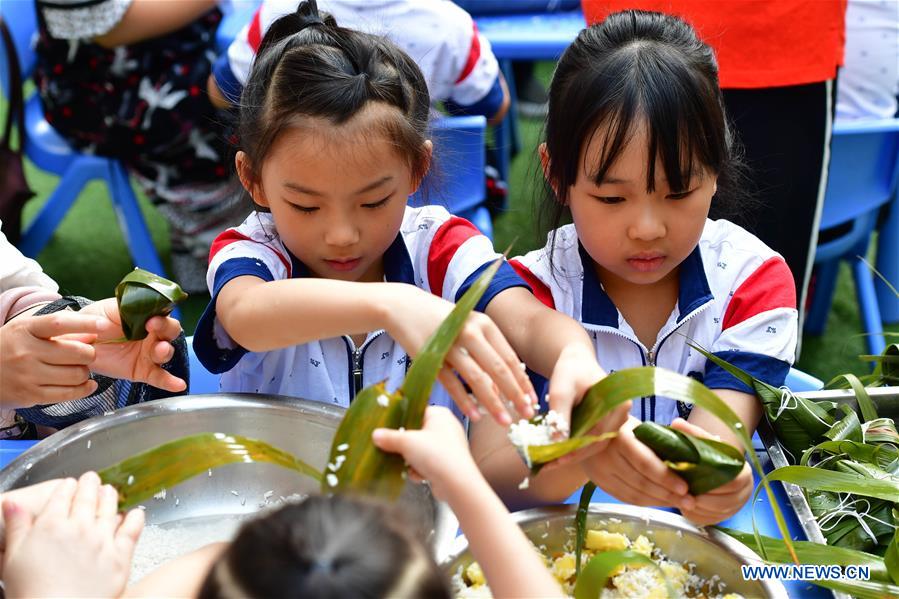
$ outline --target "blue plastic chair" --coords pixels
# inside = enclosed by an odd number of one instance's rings
[[[196,356],[193,346],[193,335],[185,338],[188,348],[190,379],[190,394],[218,393],[220,389],[220,376],[209,372],[202,364]]]
[[[824,388],[824,382],[817,378],[809,374],[795,368],[791,368],[785,380],[784,385],[794,392],[815,391]]]
[[[120,161],[103,157],[83,154],[74,149],[50,125],[44,117],[38,93],[25,100],[25,117],[26,137],[23,152],[39,168],[60,176],[59,183],[42,208],[23,233],[19,247],[24,254],[34,257],[44,248],[86,184],[96,178],[106,183],[124,237],[135,265],[163,276],[165,272],[154,245],[126,171]],[[17,51],[23,80],[29,78],[35,67],[36,57],[32,42],[37,34],[37,16],[34,2],[29,0],[0,1],[0,14],[10,29]],[[9,83],[4,68],[2,85],[7,96]],[[7,62],[5,50],[0,46],[0,65]]]
[[[410,199],[410,205],[417,206],[432,204],[445,206],[451,213],[471,221],[483,234],[492,239],[493,231],[491,216],[485,205],[485,142],[486,120],[483,116],[440,117],[431,123],[431,138],[433,142],[435,160],[420,189]]]
[[[846,258],[851,264],[862,321],[869,353],[880,354],[885,346],[881,316],[871,269],[856,256],[866,256],[880,209],[891,200],[896,189],[896,181],[899,174],[899,118],[874,121],[836,124],[832,138],[830,168],[820,227],[821,230],[844,224],[851,225],[849,231],[837,238],[818,245],[815,258],[817,277],[814,295],[805,327],[807,333],[822,334],[831,303],[840,261]],[[893,239],[894,252],[899,253],[899,240]],[[894,262],[899,258],[892,256]]]

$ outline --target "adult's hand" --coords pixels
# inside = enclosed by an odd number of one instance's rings
[[[55,403],[84,397],[96,391],[97,383],[89,379],[90,373],[89,366],[96,358],[94,342],[100,334],[109,333],[112,327],[108,319],[89,314],[61,311],[51,314],[37,316],[25,315],[12,319],[0,328],[0,395],[7,407],[28,407],[38,404]]]

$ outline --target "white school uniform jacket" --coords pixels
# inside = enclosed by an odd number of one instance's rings
[[[232,340],[215,316],[216,296],[226,283],[237,276],[252,275],[268,281],[310,276],[308,269],[291,254],[278,237],[270,214],[253,212],[240,226],[224,231],[212,244],[207,280],[212,299],[200,320],[194,338],[194,348],[199,359],[209,371],[221,374],[221,391],[288,395],[346,407],[363,387],[384,380],[391,391],[403,381],[410,360],[401,346],[382,330],[369,333],[363,344],[357,348],[349,336],[328,338],[269,352],[249,352]],[[443,207],[428,206],[419,208],[407,207],[400,231],[383,258],[386,281],[409,283],[452,302],[461,297],[486,267],[500,255],[494,251],[491,241],[464,219],[452,216]],[[494,296],[507,288],[526,285],[509,265],[504,263],[475,309],[482,311]],[[450,407],[449,395],[436,385],[431,402]]]
[[[797,315],[794,284],[791,273],[783,258],[750,233],[726,220],[708,220],[697,247],[679,267],[680,288],[678,302],[651,348],[644,346],[604,290],[592,266],[592,260],[579,243],[574,224],[557,229],[552,271],[550,267],[550,239],[546,246],[511,261],[514,268],[528,283],[541,301],[581,322],[594,341],[599,363],[609,372],[631,367],[655,365],[698,379],[712,389],[731,389],[752,393],[749,388],[687,345],[691,341],[776,387],[782,385],[793,361],[797,336]],[[633,401],[632,414],[638,418],[668,424],[678,415],[685,416],[690,408],[667,398],[649,397]]]

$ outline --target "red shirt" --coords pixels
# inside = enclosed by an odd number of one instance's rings
[[[797,85],[835,79],[837,68],[843,61],[846,0],[582,0],[587,23],[596,23],[612,12],[633,8],[669,13],[682,17],[696,29],[701,39],[714,49],[719,63],[720,87],[725,88],[755,88]]]

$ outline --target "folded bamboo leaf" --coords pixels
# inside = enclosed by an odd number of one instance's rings
[[[405,463],[399,455],[381,451],[372,443],[371,434],[377,428],[420,428],[433,384],[439,373],[446,355],[461,331],[468,316],[486,290],[502,261],[498,259],[484,271],[458,302],[449,315],[427,341],[419,354],[414,360],[400,389],[393,393],[387,392],[383,382],[364,388],[356,397],[345,414],[332,441],[329,464],[321,483],[323,492],[354,491],[395,499],[404,487]]]
[[[187,298],[187,294],[175,283],[139,268],[135,268],[122,279],[115,289],[115,294],[121,318],[122,328],[126,339],[131,341],[143,339],[147,336],[146,323],[152,316],[167,315],[174,309],[176,304]]]
[[[877,384],[890,385],[895,385],[899,384],[899,343],[890,343],[884,350],[881,355],[875,358],[876,364],[873,374]]]
[[[823,436],[832,441],[848,440],[859,442],[863,442],[863,436],[860,422],[858,416],[852,408],[846,405],[841,405],[840,410],[844,413],[843,417],[832,426]]]
[[[816,489],[842,493],[854,493],[861,496],[878,498],[894,502],[899,495],[899,479],[892,477],[883,480],[871,479],[864,476],[800,466],[786,466],[777,469],[764,476],[763,481],[779,481],[791,483],[809,489]]]
[[[828,545],[845,548],[877,554],[883,554],[894,532],[891,510],[893,505],[890,501],[861,499],[837,511],[835,523],[826,521],[827,513],[823,514],[826,523],[822,530]]]
[[[572,411],[571,437],[579,437],[587,434],[600,419],[622,403],[634,398],[656,395],[697,405],[714,415],[728,427],[748,450],[748,454],[756,471],[761,474],[763,469],[752,447],[752,443],[744,425],[729,406],[712,391],[694,379],[658,367],[640,367],[620,370],[601,380],[588,390],[583,399]],[[792,548],[791,538],[780,508],[767,482],[763,479],[763,485],[770,500],[775,519],[788,549]],[[532,472],[539,469],[540,465],[534,465]]]
[[[897,432],[895,421],[889,418],[877,418],[861,424],[865,443],[889,443],[899,445],[899,432]]]
[[[785,393],[753,377],[748,373],[694,344],[689,345],[701,353],[710,361],[722,368],[753,389],[763,404],[767,418],[777,435],[778,440],[795,462],[805,449],[817,443],[833,424],[834,420],[827,411],[814,402],[802,397]]]
[[[890,576],[882,557],[868,553],[806,541],[795,541],[794,546],[801,563],[815,565],[862,565],[870,567],[871,581],[890,582]],[[790,555],[785,549],[782,540],[762,535],[758,535],[761,545],[754,534],[724,527],[716,527],[743,543],[758,554],[767,554],[773,563],[787,563],[790,559]]]
[[[874,464],[885,471],[893,475],[899,474],[899,450],[896,446],[889,444],[878,444],[860,443],[852,441],[827,441],[807,450],[800,461],[800,465],[805,466],[810,465],[811,458],[817,453],[824,452],[838,456],[845,455],[857,461]],[[815,465],[820,468],[820,463]]]
[[[200,433],[168,442],[130,457],[100,471],[99,475],[104,484],[111,484],[119,491],[119,509],[127,509],[165,489],[170,488],[190,478],[214,468],[233,463],[267,462],[297,471],[318,481],[322,477],[320,472],[288,453],[265,442],[240,436],[220,433]]]
[[[743,454],[731,445],[710,439],[702,439],[653,422],[644,422],[634,429],[634,435],[654,452],[674,472],[688,483],[690,494],[696,496],[704,494],[733,480],[743,468],[745,461]]]
[[[586,519],[589,510],[589,506],[596,488],[595,484],[589,481],[583,487],[580,494],[576,516],[576,535],[575,558],[575,576],[579,578],[581,567],[581,557],[587,532]]]
[[[653,568],[663,580],[666,587],[668,597],[675,598],[676,594],[669,580],[659,566],[650,558],[640,553],[632,551],[609,551],[596,554],[585,567],[575,583],[574,595],[575,599],[595,599],[600,596],[607,583],[616,573],[621,566],[631,564]]]

